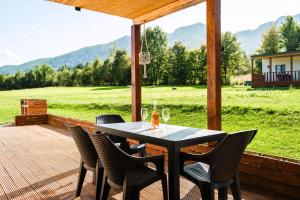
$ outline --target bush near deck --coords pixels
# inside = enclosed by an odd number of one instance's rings
[[[248,87],[223,87],[222,92],[222,123],[224,131],[230,132],[248,129],[259,129],[258,134],[248,149],[256,152],[297,159],[300,159],[300,89],[266,89],[254,90]],[[131,93],[129,87],[55,87],[51,88],[46,88],[6,91],[0,92],[0,124],[9,123],[13,121],[13,117],[20,113],[20,98],[40,98],[48,100],[49,108],[49,113],[93,121],[96,115],[108,113],[116,113],[120,114],[129,122],[131,118]],[[176,91],[170,87],[143,87],[143,106],[147,107],[151,112],[153,98],[158,99],[160,109],[168,106],[171,110],[171,115],[170,124],[174,124],[201,128],[206,127],[206,87],[182,86],[184,87],[176,87]]]

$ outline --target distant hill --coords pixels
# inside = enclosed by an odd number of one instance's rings
[[[98,57],[103,60],[109,56],[111,52],[114,47],[124,49],[130,53],[130,36],[125,36],[113,41],[108,43],[85,47],[78,50],[55,57],[49,58],[44,58],[35,60],[19,65],[7,65],[0,68],[0,74],[13,74],[20,70],[27,72],[34,67],[39,64],[47,63],[51,65],[56,68],[58,68],[65,64],[69,66],[74,66],[81,63],[86,63]],[[202,44],[206,44],[206,25],[199,23],[195,24],[178,28],[172,33],[168,34],[169,46],[172,46],[176,41],[180,41],[184,44],[190,49],[197,48]],[[262,35],[274,22],[267,22],[261,25],[257,28],[253,30],[247,30],[241,31],[236,33],[239,41],[242,47],[246,52],[248,54],[253,54],[255,50],[259,47]],[[285,17],[279,17],[275,22],[278,25],[282,23]],[[300,14],[294,16],[297,22],[300,23]]]
[[[126,49],[128,52],[130,49],[130,36],[125,36],[117,40],[106,44],[102,44],[98,45],[85,47],[75,51],[59,56],[51,58],[47,58],[39,59],[32,61],[19,65],[9,65],[0,67],[0,74],[11,74],[15,73],[19,70],[24,70],[22,71],[27,72],[34,67],[39,64],[45,64],[43,63],[49,64],[55,68],[58,68],[65,64],[69,66],[75,66],[81,63],[86,63],[98,57],[104,60],[109,56],[114,46],[118,48]]]

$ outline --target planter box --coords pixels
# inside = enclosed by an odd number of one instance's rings
[[[47,100],[37,99],[21,99],[21,115],[42,115],[47,114]]]

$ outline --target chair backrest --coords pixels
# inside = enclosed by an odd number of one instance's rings
[[[105,173],[106,173],[108,180],[118,185],[123,185],[124,180],[127,167],[131,160],[129,155],[128,155],[116,146],[106,135],[101,133],[102,134],[90,134],[90,137],[94,145],[100,159],[104,168]]]
[[[125,123],[124,119],[119,115],[109,114],[111,115],[104,115],[96,116],[96,124],[103,124],[120,123]],[[109,138],[115,143],[121,143],[126,142],[126,138],[115,136],[110,135]]]
[[[230,180],[234,175],[237,172],[242,155],[245,150],[247,146],[252,140],[256,134],[257,130],[251,130],[249,131],[244,131],[231,134],[228,135],[210,152],[211,156],[210,168],[211,178],[214,182],[226,182]]]
[[[98,157],[96,150],[89,136],[89,133],[85,131],[82,127],[78,126],[67,126],[75,142],[81,156],[81,158],[84,164],[89,167],[94,168],[95,168],[97,163]]]

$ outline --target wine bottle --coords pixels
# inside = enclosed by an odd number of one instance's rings
[[[157,109],[157,100],[154,100],[154,106],[153,111],[151,117],[151,129],[155,129],[159,128],[159,117]]]

